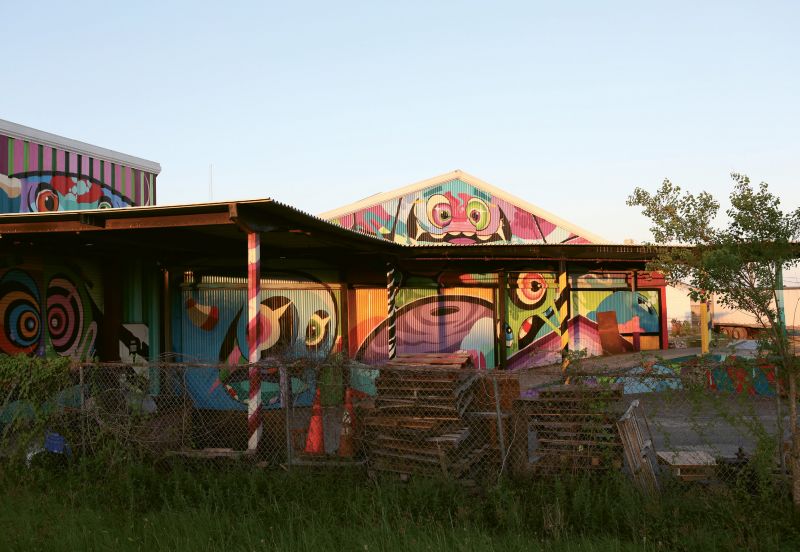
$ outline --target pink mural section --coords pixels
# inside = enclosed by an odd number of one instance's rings
[[[102,159],[72,152],[32,141],[0,134],[0,213],[17,213],[114,208],[155,204],[156,174],[126,166],[111,159]]]

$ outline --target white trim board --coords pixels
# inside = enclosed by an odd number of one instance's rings
[[[119,152],[32,128],[5,120],[0,119],[0,133],[16,139],[36,142],[48,146],[69,151],[78,154],[106,160],[139,170],[158,175],[162,171],[159,163],[140,158]]]
[[[450,172],[406,186],[387,192],[378,193],[358,201],[317,215],[321,219],[329,220],[367,208],[395,198],[433,186],[440,185],[452,180],[458,179],[528,211],[533,214],[588,240],[595,244],[607,244],[609,241],[597,235],[567,221],[535,205],[460,170],[455,170]]]

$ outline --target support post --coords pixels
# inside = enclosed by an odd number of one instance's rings
[[[388,345],[388,357],[390,360],[395,358],[397,353],[396,348],[396,300],[399,289],[399,284],[396,269],[391,262],[387,262],[387,323]]]
[[[161,304],[162,310],[161,314],[162,320],[161,326],[162,330],[162,350],[164,354],[164,359],[169,362],[173,361],[172,353],[173,351],[171,310],[172,302],[170,282],[170,273],[168,269],[163,269],[162,274],[162,295]]]
[[[631,316],[636,316],[636,308],[638,303],[637,296],[637,285],[638,271],[634,269],[631,273]],[[634,351],[641,351],[641,336],[639,330],[635,329],[632,334],[632,339]]]
[[[506,336],[507,316],[508,277],[505,270],[501,270],[498,275],[498,326],[498,363],[500,369],[505,369],[507,364],[508,348]]]
[[[247,279],[248,297],[248,322],[249,384],[248,419],[248,451],[254,452],[257,448],[262,434],[261,398],[261,379],[260,370],[258,365],[260,349],[259,345],[260,275],[260,233],[250,231],[248,235],[248,275]]]
[[[347,318],[345,319],[346,327],[342,330],[348,334],[348,355],[351,359],[355,359],[359,346],[357,329],[358,325],[358,295],[357,290],[348,286],[343,292],[343,296],[347,296]]]
[[[667,294],[666,285],[662,285],[659,289],[660,304],[659,306],[660,326],[661,328],[660,347],[663,351],[669,349],[669,323],[667,309]]]
[[[700,304],[700,324],[701,346],[701,354],[705,355],[709,353],[709,345],[710,341],[709,328],[709,320],[708,303],[704,299]]]
[[[559,263],[558,278],[558,296],[556,300],[556,305],[560,326],[560,330],[561,342],[560,347],[562,358],[561,368],[563,374],[566,370],[569,364],[568,351],[569,353],[569,333],[568,329],[569,317],[569,299],[570,291],[568,281],[566,262],[562,259]]]

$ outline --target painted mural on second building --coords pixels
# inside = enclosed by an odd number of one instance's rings
[[[385,199],[372,205],[366,200],[354,206],[352,212],[345,208],[337,210],[333,215],[325,214],[320,216],[344,227],[398,243],[414,245],[430,243],[460,245],[491,243],[591,243],[582,231],[562,222],[557,222],[534,212],[529,207],[518,205],[502,196],[470,183],[468,177],[463,176],[432,184],[420,189]]]
[[[128,162],[77,153],[64,148],[16,136],[5,135],[0,129],[0,213],[20,213],[113,208],[155,204],[156,178],[159,173],[130,166]]]

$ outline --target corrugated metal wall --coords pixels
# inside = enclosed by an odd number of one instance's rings
[[[260,300],[263,331],[262,342],[262,354],[283,354],[321,358],[342,350],[341,286],[306,280],[284,277],[262,279]],[[246,334],[247,311],[246,300],[246,280],[242,278],[205,277],[202,282],[186,282],[182,287],[178,319],[173,322],[181,327],[179,349],[186,358],[204,362],[227,362],[235,364],[249,357],[249,352]]]
[[[95,356],[98,332],[103,323],[103,286],[98,267],[91,263],[83,263],[79,266],[60,262],[44,262],[39,260],[0,270],[0,353],[10,354],[34,354],[42,356],[65,356],[77,359],[89,359]]]
[[[557,289],[557,275],[552,272],[530,272],[520,271],[508,273],[506,316],[507,327],[503,330],[506,336],[507,354],[509,358],[531,344],[539,351],[560,351],[560,340],[542,340],[549,334],[559,332],[558,308],[556,307]]]
[[[495,275],[471,275],[446,282],[416,277],[405,281],[398,292],[396,326],[398,353],[443,352],[465,349],[472,352],[476,366],[493,369],[500,361],[498,346],[506,347],[507,367],[512,368],[557,362],[561,348],[561,323],[557,306],[559,292],[556,272],[516,272],[507,274],[505,328],[499,328],[498,290]],[[345,289],[340,283],[323,283],[319,274],[303,276],[290,273],[265,277],[261,284],[262,319],[269,330],[262,338],[267,355],[280,351],[298,357],[322,358],[345,349],[351,357],[369,364],[385,362],[388,354],[387,293],[385,287]],[[248,357],[246,329],[246,282],[243,278],[205,277],[198,283],[188,276],[175,307],[176,349],[188,360],[236,365]],[[595,312],[609,310],[618,314],[620,333],[628,336],[635,327],[658,340],[660,303],[657,291],[647,290],[634,293],[618,287],[626,285],[626,274],[571,275],[570,282],[588,288],[572,290],[569,317],[570,349],[586,349],[589,354],[601,354]],[[210,372],[202,378],[195,377],[194,383],[203,389],[213,388],[215,375]],[[334,281],[335,273],[328,273],[324,279]]]
[[[362,209],[335,217],[331,221],[344,227],[403,244],[429,243],[450,243],[455,244],[497,242],[530,243],[589,243],[585,239],[547,220],[459,179],[455,178],[447,182],[384,201]]]
[[[155,204],[157,175],[107,160],[82,155],[30,141],[0,135],[0,176],[0,199],[0,212],[29,212],[46,210],[91,209],[105,205],[96,198],[106,196],[113,207]],[[41,190],[55,188],[54,193],[58,191],[58,185],[49,187],[53,175],[69,175],[85,194],[76,201],[62,201],[58,204],[51,198],[37,197]]]

